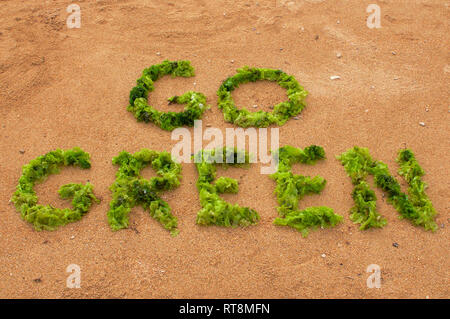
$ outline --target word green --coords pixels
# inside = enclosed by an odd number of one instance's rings
[[[355,223],[359,223],[362,230],[374,227],[383,227],[387,221],[376,211],[376,196],[365,180],[369,174],[374,176],[375,184],[387,193],[389,202],[399,211],[400,217],[408,219],[415,225],[423,227],[427,230],[436,231],[437,227],[435,220],[437,213],[425,192],[427,185],[420,179],[425,173],[416,160],[412,151],[407,149],[399,151],[397,161],[400,167],[399,174],[404,177],[409,186],[407,195],[401,191],[399,183],[389,172],[387,165],[380,161],[373,160],[367,148],[353,147],[338,157],[355,186],[352,195],[356,205],[351,209],[350,219]],[[181,165],[173,161],[169,153],[143,149],[133,154],[122,152],[113,159],[113,163],[119,166],[115,181],[111,186],[112,198],[107,216],[112,231],[129,227],[129,212],[137,205],[141,205],[174,236],[178,233],[176,217],[172,215],[170,206],[160,198],[161,192],[171,190],[179,186],[181,177]],[[22,168],[22,175],[11,199],[23,219],[33,224],[36,230],[53,230],[60,226],[79,220],[88,212],[93,202],[100,202],[93,194],[92,184],[64,184],[59,191],[61,198],[66,199],[72,198],[73,209],[60,209],[47,205],[39,205],[37,196],[33,188],[38,183],[44,181],[48,175],[58,173],[61,167],[71,165],[86,169],[91,167],[89,154],[78,148],[66,150],[56,150],[32,160]],[[278,171],[270,176],[276,181],[275,192],[279,206],[277,209],[279,217],[274,220],[275,225],[294,227],[305,237],[310,229],[336,226],[343,218],[327,206],[311,207],[301,210],[297,209],[300,199],[307,195],[321,193],[326,184],[326,180],[319,176],[311,177],[293,174],[292,165],[296,163],[312,165],[325,158],[325,152],[322,147],[314,145],[301,149],[286,145],[272,154],[278,162]],[[224,167],[248,167],[250,160],[247,152],[229,148],[220,148],[211,150],[202,150],[196,154],[196,167],[199,174],[197,187],[202,208],[197,215],[197,224],[202,225],[214,225],[230,227],[255,225],[260,218],[257,212],[250,208],[230,204],[219,196],[224,193],[238,193],[239,188],[237,180],[226,177],[216,178],[216,165],[221,162]],[[159,176],[144,180],[140,175],[141,170],[150,165]]]

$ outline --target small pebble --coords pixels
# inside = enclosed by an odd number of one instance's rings
[[[326,254],[322,254],[321,257],[324,258],[326,257]]]
[[[340,20],[336,20],[338,21],[335,23],[340,24]]]
[[[423,122],[419,122],[419,125],[423,127],[425,126],[425,123]]]
[[[365,112],[368,113],[369,111],[369,109],[366,109]]]
[[[392,55],[396,55],[396,52],[394,51],[392,51]]]
[[[394,242],[392,245],[394,246],[392,247],[398,248],[399,246],[399,244]]]
[[[341,77],[337,75],[332,75],[334,76],[330,76],[330,80],[334,80],[341,79]]]
[[[336,56],[338,59],[342,58],[342,53],[340,52],[339,51],[336,55]]]
[[[371,89],[375,89],[375,86],[371,85],[370,89],[371,87]]]
[[[73,235],[69,238],[72,240],[76,237]]]
[[[298,120],[301,119],[297,116],[295,116],[294,118],[293,116],[294,120]]]
[[[445,224],[443,223],[439,226],[442,228],[446,227],[445,226]]]
[[[429,108],[428,105],[425,109],[426,112],[429,112]]]
[[[231,63],[234,63],[236,61],[232,60],[231,59]]]
[[[399,77],[394,77],[394,80],[399,80]]]
[[[318,40],[319,39],[319,35],[316,35],[315,38],[315,40]]]
[[[24,154],[26,152],[22,149],[20,150],[19,151],[20,154]]]
[[[159,56],[162,54],[159,52],[157,52],[156,55]]]
[[[259,106],[257,105],[253,105],[253,108],[257,108]]]

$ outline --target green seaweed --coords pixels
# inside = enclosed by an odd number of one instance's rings
[[[320,226],[322,228],[335,226],[342,220],[342,216],[335,214],[333,209],[325,206],[311,207],[301,210],[298,209],[299,201],[305,196],[311,194],[319,194],[324,188],[326,184],[326,180],[319,176],[312,177],[292,174],[292,164],[299,163],[313,165],[318,161],[325,158],[325,153],[322,147],[314,145],[301,149],[287,145],[279,149],[274,155],[278,160],[278,171],[270,176],[275,180],[277,184],[275,192],[279,206],[277,210],[280,216],[274,220],[274,225],[286,226],[290,226],[301,232],[304,237],[306,237],[310,229],[314,229]]]
[[[76,147],[68,150],[57,149],[32,160],[22,168],[22,175],[19,180],[19,183],[11,200],[15,205],[16,209],[20,211],[22,219],[33,224],[36,230],[54,230],[63,225],[80,220],[89,210],[93,201],[100,202],[93,194],[93,187],[90,183],[82,184],[68,184],[61,187],[58,192],[62,199],[68,199],[72,198],[72,209],[62,209],[56,208],[50,205],[39,205],[37,196],[34,190],[34,186],[38,183],[43,182],[49,175],[59,173],[61,167],[70,165],[79,167],[83,169],[87,169],[91,167],[89,154]]]
[[[427,230],[435,231],[437,226],[434,220],[436,213],[430,201],[424,192],[426,185],[420,180],[424,172],[415,159],[411,150],[401,150],[397,160],[400,165],[400,175],[404,176],[410,187],[408,190],[410,197],[401,191],[400,185],[396,179],[390,173],[386,164],[380,161],[373,160],[367,148],[361,148],[356,146],[337,157],[341,162],[355,187],[352,193],[355,205],[351,210],[351,220],[361,224],[360,229],[362,230],[374,227],[382,227],[386,224],[386,220],[376,211],[376,196],[365,181],[366,178],[369,174],[374,176],[375,185],[387,193],[388,202],[392,204],[399,213],[401,218],[405,218],[411,221],[415,225],[422,226]]]
[[[399,173],[407,182],[409,186],[408,191],[409,199],[414,207],[418,212],[418,217],[413,221],[417,225],[423,225],[427,229],[434,231],[438,229],[434,218],[437,214],[437,213],[433,206],[431,201],[428,197],[425,192],[427,185],[421,178],[425,173],[424,171],[418,163],[412,151],[408,149],[399,150],[397,161],[400,167]]]
[[[191,77],[195,75],[194,70],[188,61],[171,61],[165,60],[160,64],[144,69],[142,76],[137,80],[137,84],[131,91],[129,97],[129,103],[127,110],[133,113],[136,119],[147,123],[152,122],[165,130],[170,131],[178,127],[185,126],[193,126],[195,120],[200,119],[205,110],[209,108],[206,102],[206,97],[201,93],[191,91],[187,92],[180,96],[174,96],[168,99],[169,104],[175,103],[186,105],[183,112],[160,112],[147,103],[148,93],[154,91],[154,82],[164,76],[169,74],[173,77]]]
[[[217,92],[218,98],[218,106],[223,112],[225,121],[235,124],[242,127],[267,127],[272,124],[283,125],[292,117],[300,113],[305,106],[304,100],[308,93],[297,81],[293,76],[287,74],[280,70],[257,68],[251,68],[246,66],[237,70],[237,74],[226,79],[222,84]],[[287,89],[288,101],[282,102],[275,106],[272,112],[259,111],[255,112],[250,112],[247,108],[238,109],[235,104],[232,97],[232,91],[241,84],[245,83],[258,81],[259,80],[265,80],[277,82],[282,88]]]
[[[180,185],[181,173],[181,165],[174,162],[169,152],[159,152],[147,149],[143,149],[133,154],[123,151],[118,156],[113,158],[113,164],[119,165],[119,169],[116,175],[116,179],[110,188],[112,192],[112,199],[110,203],[110,208],[107,214],[109,223],[112,230],[117,230],[129,227],[129,214],[132,208],[137,205],[141,205],[144,209],[149,211],[151,217],[160,222],[174,236],[178,234],[177,223],[177,218],[171,214],[171,209],[167,202],[158,197],[161,192],[173,189]],[[155,170],[158,176],[148,180],[140,177],[141,170],[149,165]]]
[[[309,207],[300,211],[301,210],[295,210],[291,211],[281,218],[279,217],[274,220],[274,224],[280,226],[288,226],[292,227],[301,232],[304,237],[306,237],[310,229],[315,229],[319,227],[323,228],[335,226],[342,220],[341,216],[334,213],[333,209],[325,206],[321,206],[317,207]]]
[[[224,167],[234,166],[235,167],[243,167],[249,163],[249,158],[248,153],[229,148],[221,148],[211,150],[203,150],[196,154],[196,165],[199,175],[197,186],[199,193],[200,201],[202,208],[197,215],[197,224],[202,225],[215,225],[228,227],[247,226],[256,224],[259,219],[258,213],[253,209],[230,204],[219,196],[223,193],[238,193],[238,182],[234,179],[227,177],[220,177],[213,183],[216,178],[216,164],[212,159],[220,157],[220,161]],[[243,161],[238,161],[239,158],[243,158]]]

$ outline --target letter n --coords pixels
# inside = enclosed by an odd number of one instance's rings
[[[367,148],[361,148],[356,146],[337,157],[341,162],[347,173],[351,178],[354,188],[352,195],[355,205],[351,210],[351,220],[360,224],[361,230],[373,227],[383,227],[386,223],[385,219],[376,211],[376,196],[365,180],[369,174],[374,176],[375,185],[387,193],[388,202],[391,203],[400,214],[401,218],[405,218],[409,220],[415,225],[422,226],[427,230],[436,230],[437,226],[433,218],[437,214],[431,202],[425,192],[427,185],[423,182],[421,178],[425,173],[416,160],[412,151],[407,149],[400,150],[398,156],[397,161],[400,167],[399,174],[404,177],[409,186],[408,190],[409,196],[402,192],[399,182],[390,174],[387,165],[380,161],[373,160]]]

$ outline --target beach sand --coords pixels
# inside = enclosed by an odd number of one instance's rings
[[[0,10],[0,298],[427,298],[449,298],[449,191],[450,187],[449,124],[449,6],[442,0],[404,1],[377,1],[381,9],[381,28],[369,29],[366,24],[368,3],[358,0],[344,1],[231,1],[181,0],[169,1],[74,1],[81,6],[81,28],[69,29],[66,25],[68,1],[1,1]],[[260,172],[260,164],[254,164],[248,169],[219,170],[220,174],[239,178],[241,191],[236,195],[226,195],[228,201],[255,208],[262,217],[258,225],[246,228],[200,227],[195,222],[200,205],[195,185],[198,175],[194,164],[183,163],[183,179],[180,187],[161,196],[167,200],[179,222],[179,235],[173,238],[139,206],[132,210],[129,229],[112,232],[107,222],[111,186],[117,169],[110,161],[122,150],[134,152],[142,148],[170,151],[175,144],[170,133],[152,124],[138,123],[126,109],[129,93],[143,69],[164,60],[190,60],[196,71],[195,78],[164,78],[157,81],[148,101],[161,110],[177,110],[181,106],[167,106],[166,98],[192,90],[204,93],[212,108],[203,115],[203,123],[222,129],[236,127],[225,122],[217,104],[216,92],[223,80],[245,65],[280,69],[294,76],[308,90],[307,105],[298,120],[290,119],[280,130],[280,144],[304,148],[312,144],[323,146],[328,158],[314,166],[296,165],[294,171],[306,175],[322,175],[328,182],[322,194],[304,197],[299,208],[315,205],[328,205],[345,218],[336,228],[313,230],[306,239],[293,229],[272,225],[276,212],[275,182]],[[423,178],[429,185],[427,192],[439,214],[436,220],[440,229],[434,234],[403,220],[377,189],[379,211],[389,222],[383,229],[361,231],[349,220],[349,210],[353,206],[351,181],[335,157],[355,145],[369,148],[373,157],[388,164],[391,172],[406,190],[406,183],[397,173],[396,155],[400,148],[411,148],[427,174]],[[51,232],[38,232],[21,219],[10,200],[21,174],[21,167],[32,159],[58,148],[66,149],[78,146],[91,154],[92,166],[90,170],[67,168],[35,187],[41,204],[51,203],[57,207],[70,207],[69,203],[58,198],[57,190],[63,183],[91,181],[101,201],[80,221]],[[286,99],[286,92],[275,83],[260,82],[243,85],[233,93],[237,105],[269,110],[269,106]],[[81,289],[66,288],[67,268],[72,263],[81,267]],[[366,268],[373,263],[381,267],[381,288],[368,289]],[[143,175],[155,175],[148,167]]]

